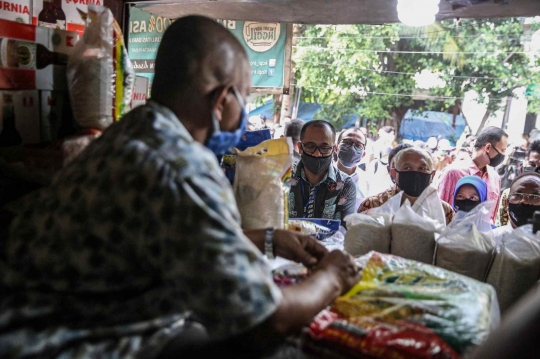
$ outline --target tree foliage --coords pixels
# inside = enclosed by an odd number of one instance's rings
[[[471,89],[480,94],[480,101],[487,101],[489,112],[505,107],[505,98],[512,95],[513,89],[523,86],[527,88],[540,83],[540,54],[529,51],[530,36],[540,28],[538,23],[526,23],[524,18],[505,18],[500,19],[481,19],[445,20],[424,28],[410,28],[401,24],[373,25],[302,25],[294,55],[296,86],[303,88],[301,100],[319,103],[323,105],[317,116],[329,120],[339,127],[348,114],[358,114],[362,119],[393,119],[397,128],[408,109],[447,111]],[[417,88],[415,76],[424,69],[437,75],[444,85],[424,90]],[[537,91],[529,91],[529,111],[536,113],[540,110],[540,99]],[[420,101],[412,94],[430,96]]]

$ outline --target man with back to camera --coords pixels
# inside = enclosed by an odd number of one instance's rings
[[[334,128],[329,122],[321,120],[312,120],[303,125],[300,136],[300,149],[301,159],[293,169],[291,180],[291,188],[289,196],[289,218],[323,218],[340,220],[344,227],[344,218],[349,214],[354,213],[356,198],[356,189],[354,181],[347,175],[335,167],[332,163],[333,155],[337,149],[335,144],[336,132]]]
[[[474,145],[474,151],[471,159],[457,162],[446,167],[443,171],[439,181],[438,188],[441,199],[453,206],[453,199],[456,182],[463,177],[469,175],[475,175],[481,178],[486,182],[488,190],[487,200],[492,201],[498,204],[500,195],[500,177],[494,168],[503,161],[508,142],[508,136],[502,129],[492,126],[483,129],[478,136]],[[495,223],[497,211],[497,206],[494,206],[491,217],[492,223]]]
[[[366,198],[368,191],[368,186],[366,172],[358,167],[362,159],[365,155],[366,138],[362,131],[358,128],[350,128],[340,133],[338,137],[338,152],[336,164],[338,169],[351,177],[356,185],[356,203],[354,209],[355,212],[362,201]]]
[[[1,358],[44,357],[51,358],[182,357],[182,323],[189,314],[206,327],[209,343],[221,341],[240,352],[255,357],[276,339],[297,332],[319,312],[359,280],[358,269],[349,256],[339,251],[329,253],[313,238],[288,231],[268,229],[242,231],[234,195],[215,158],[237,144],[247,124],[244,103],[250,88],[250,67],[245,50],[230,32],[213,20],[198,15],[177,19],[167,30],[158,49],[151,99],[108,128],[54,179],[51,185],[31,195],[12,209],[13,215],[7,238],[3,238],[0,256],[0,352]],[[313,274],[300,284],[280,289],[274,283],[263,253],[300,261],[313,270]]]

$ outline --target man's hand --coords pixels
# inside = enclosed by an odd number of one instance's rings
[[[309,268],[315,265],[324,257],[329,253],[319,241],[311,236],[299,234],[299,233],[292,231],[276,229],[274,233],[274,251],[275,255],[304,264],[305,266]]]
[[[352,256],[340,250],[334,250],[323,258],[314,269],[314,271],[325,271],[333,273],[340,285],[340,293],[343,294],[345,293],[361,280],[361,275],[360,268],[355,264]]]

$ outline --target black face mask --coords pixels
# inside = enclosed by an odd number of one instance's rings
[[[488,157],[490,162],[489,165],[493,167],[495,167],[499,165],[504,159],[504,155],[498,152],[498,151],[493,145],[492,147],[497,153],[497,155],[492,158],[489,156],[489,152],[486,153]]]
[[[456,208],[460,211],[469,212],[479,204],[480,204],[480,201],[473,201],[469,199],[465,199],[463,200],[455,200],[454,203]]]
[[[397,181],[399,188],[404,191],[404,193],[412,197],[419,197],[422,192],[428,187],[431,181],[431,173],[427,173],[414,171],[398,171],[396,168],[396,171],[399,175]]]
[[[522,225],[528,224],[528,220],[533,218],[535,211],[540,211],[540,206],[529,205],[521,203],[520,204],[516,204],[508,203],[509,211],[509,215],[512,220],[517,227],[524,226]]]
[[[301,160],[305,168],[314,174],[319,174],[327,170],[332,163],[333,155],[331,155],[324,157],[315,157],[310,155],[305,152],[301,153]]]
[[[523,170],[523,172],[533,172],[540,173],[540,167],[524,167]]]

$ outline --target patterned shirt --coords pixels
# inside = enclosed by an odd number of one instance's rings
[[[393,196],[400,192],[400,189],[395,185],[388,189],[374,196],[367,198],[360,206],[357,213],[361,213],[369,210],[370,209],[382,206],[385,203]],[[441,201],[444,212],[447,226],[451,222],[453,218],[455,213],[451,206],[445,201]]]
[[[333,165],[330,166],[327,175],[317,185],[313,186],[306,179],[302,160],[293,167],[291,182],[291,188],[289,196],[289,214],[290,218],[321,218],[341,220],[343,225],[345,216],[354,212],[356,200],[356,187],[354,181],[347,175],[339,170]]]
[[[22,202],[12,223],[7,240],[0,243],[0,358],[17,358],[29,355],[52,358],[154,358],[170,338],[178,334],[185,315],[189,313],[206,327],[211,338],[225,338],[252,328],[273,314],[281,298],[281,292],[273,282],[267,261],[251,241],[243,234],[232,189],[220,168],[214,154],[193,139],[172,111],[150,100],[147,105],[136,108],[119,122],[112,125],[53,180],[52,185],[34,194]]]
[[[509,187],[502,192],[496,219],[495,225],[499,227],[505,226],[509,223],[508,204],[508,199],[510,191]]]
[[[445,168],[440,178],[438,185],[438,189],[441,199],[453,205],[455,187],[458,181],[463,177],[470,175],[474,175],[480,177],[486,182],[488,191],[487,196],[487,200],[493,201],[498,204],[500,193],[500,176],[494,168],[490,166],[486,166],[486,172],[481,171],[471,159],[467,159],[450,165]],[[494,206],[491,217],[492,223],[495,223],[495,220],[497,212],[497,206]]]

